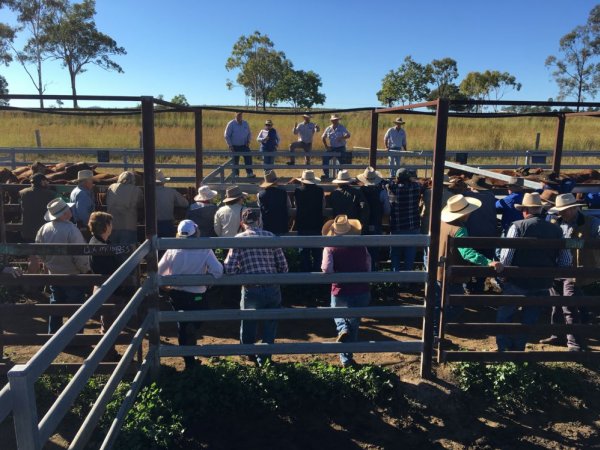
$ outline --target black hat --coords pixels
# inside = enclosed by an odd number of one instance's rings
[[[38,172],[38,173],[33,174],[30,179],[30,181],[34,184],[39,184],[43,181],[48,181],[47,177],[43,174]]]

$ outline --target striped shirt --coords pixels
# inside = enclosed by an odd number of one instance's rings
[[[387,187],[391,207],[390,222],[391,231],[410,230],[419,229],[420,225],[419,204],[422,191],[421,184],[410,181],[406,183],[399,183],[392,181]]]
[[[287,261],[281,248],[248,248],[238,249],[230,249],[228,254],[224,262],[225,273],[230,274],[258,274],[281,273],[288,273],[288,268]],[[249,228],[242,232],[237,234],[236,237],[244,238],[259,237],[275,237],[274,233],[257,228]]]

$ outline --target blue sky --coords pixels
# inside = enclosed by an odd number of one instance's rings
[[[510,92],[504,98],[543,100],[556,96],[557,88],[544,64],[546,57],[557,52],[560,37],[585,21],[596,2],[589,0],[523,0],[491,1],[483,0],[387,1],[365,0],[291,2],[266,0],[255,2],[237,0],[215,1],[173,0],[169,2],[154,0],[97,0],[97,27],[116,40],[129,54],[114,59],[125,69],[123,75],[93,67],[78,77],[78,93],[89,95],[163,95],[167,100],[180,93],[185,95],[191,104],[244,105],[245,99],[242,89],[226,90],[226,78],[235,79],[236,73],[226,71],[225,62],[238,38],[258,30],[272,38],[277,49],[283,51],[298,69],[316,71],[322,78],[327,107],[353,107],[377,105],[376,93],[385,74],[400,65],[405,56],[410,55],[418,62],[427,63],[433,59],[451,57],[457,60],[461,80],[469,71],[497,70],[511,72],[523,86],[521,92]],[[44,68],[48,94],[70,94],[69,73],[56,62],[47,62]],[[7,79],[11,93],[35,94],[33,86],[24,71],[16,62],[9,67],[0,67],[0,73]],[[7,10],[1,10],[0,21],[15,20]],[[12,104],[30,104],[13,100]]]

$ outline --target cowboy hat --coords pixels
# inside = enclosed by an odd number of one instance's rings
[[[506,187],[512,191],[522,191],[523,189],[523,178],[511,177],[507,183]]]
[[[155,179],[156,177],[156,183],[160,183],[164,184],[165,182],[170,180],[170,177],[165,177],[165,176],[161,169],[156,169],[156,174]]]
[[[47,210],[44,216],[45,221],[50,221],[58,219],[67,211],[67,209],[72,207],[75,203],[69,203],[65,202],[62,198],[57,198],[50,201],[47,205]]]
[[[278,180],[278,178],[274,170],[269,170],[271,171],[266,172],[264,178],[264,182],[259,185],[259,187],[264,188],[266,188],[272,186],[276,184]]]
[[[441,215],[441,220],[447,223],[452,222],[460,218],[465,216],[481,207],[482,202],[478,199],[470,197],[466,197],[461,194],[457,194],[449,198],[446,205],[442,210]]]
[[[354,178],[350,177],[350,175],[347,170],[344,169],[339,171],[335,180],[332,181],[333,184],[348,184],[354,181]]]
[[[317,184],[319,180],[317,179],[313,170],[304,170],[301,177],[302,178],[296,179],[300,182],[304,184]]]
[[[217,192],[210,189],[209,186],[204,185],[198,188],[198,194],[194,197],[194,201],[198,201],[199,202],[204,201],[208,201],[214,198],[217,194]]]
[[[526,208],[542,208],[543,204],[539,193],[534,192],[532,193],[526,193],[524,196],[521,204],[514,204],[514,208],[520,211]]]
[[[548,211],[550,213],[555,214],[570,208],[584,206],[583,204],[577,203],[575,196],[571,193],[567,193],[565,194],[561,194],[556,197],[555,206]]]
[[[464,183],[477,190],[488,190],[490,186],[486,183],[486,179],[487,178],[476,175],[475,175]]]
[[[350,234],[355,235],[359,235],[362,227],[360,221],[355,219],[348,219],[347,215],[338,215],[332,220],[328,220],[324,225],[322,229],[322,235],[326,236],[343,235]]]
[[[227,189],[226,192],[226,196],[223,200],[224,203],[228,203],[236,201],[243,198],[245,198],[249,195],[246,193],[241,191],[241,190],[238,186],[234,186],[232,187]]]
[[[559,193],[558,191],[549,189],[544,189],[540,195],[540,197],[542,201],[542,203],[554,205],[556,198]]]
[[[339,120],[340,120],[340,116],[337,114],[332,114],[330,118],[330,121]]]
[[[265,121],[265,125],[273,125],[273,124],[272,120],[268,119]]]
[[[79,182],[84,181],[90,179],[92,179],[94,175],[92,170],[79,170],[77,174],[77,181]]]
[[[405,124],[405,123],[402,119],[401,117],[397,117],[393,122],[397,124]]]
[[[377,185],[382,181],[382,177],[380,172],[376,171],[373,167],[370,166],[365,169],[363,173],[358,175],[357,178],[360,181],[365,185]]]
[[[307,113],[306,113],[302,115],[302,117],[306,118],[310,118],[309,119],[313,117],[309,114]]]
[[[177,231],[177,237],[194,237],[198,230],[197,224],[191,220],[187,219],[182,221],[178,224]]]

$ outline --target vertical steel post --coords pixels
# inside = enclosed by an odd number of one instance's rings
[[[8,372],[8,376],[10,387],[10,392],[13,399],[13,413],[15,432],[18,449],[37,450],[42,449],[38,424],[39,420],[37,410],[33,381],[29,379],[27,365],[16,365]]]
[[[442,207],[442,198],[444,167],[446,158],[446,144],[448,123],[449,101],[445,99],[438,99],[438,104],[436,110],[436,125],[433,158],[432,183],[432,192],[430,206],[430,216],[429,229],[430,241],[427,266],[427,282],[425,296],[425,316],[423,322],[423,348],[420,371],[423,378],[431,378],[432,374],[433,326],[436,296],[437,271],[439,255],[440,214]]]
[[[5,195],[4,189],[0,188],[0,242],[4,244],[6,241],[6,228],[5,221],[4,200],[4,193]],[[0,263],[4,264],[8,264],[8,259],[7,255],[0,255]]]
[[[195,122],[195,172],[196,188],[199,188],[201,183],[203,179],[203,132],[202,128],[203,124],[202,109],[194,112]]]
[[[558,174],[560,171],[562,156],[566,118],[565,114],[561,114],[558,116],[558,120],[556,132],[556,136],[554,152],[553,156],[552,171]]]
[[[378,120],[379,114],[375,110],[371,110],[371,135],[369,157],[369,165],[374,168],[376,168],[377,160],[377,149],[378,127]]]

